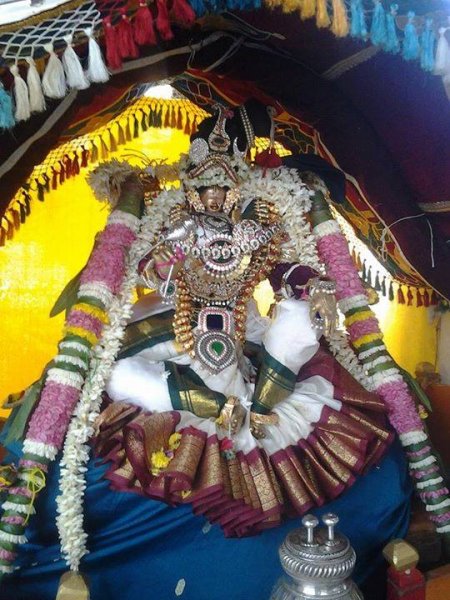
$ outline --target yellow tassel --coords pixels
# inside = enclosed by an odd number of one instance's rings
[[[316,0],[303,0],[300,10],[300,15],[302,20],[303,20],[314,17],[316,13]]]
[[[317,0],[316,24],[318,28],[324,28],[329,27],[331,21],[328,13],[327,6],[327,0]]]
[[[57,593],[56,600],[89,600],[90,596],[87,584],[83,576],[76,572],[71,571],[63,574],[60,581]]]
[[[282,3],[282,11],[285,13],[290,13],[299,10],[301,7],[301,0],[283,0]]]
[[[349,31],[349,25],[346,8],[343,0],[333,0],[332,4],[333,8],[333,21],[331,27],[332,31],[336,37],[344,37],[348,35]]]

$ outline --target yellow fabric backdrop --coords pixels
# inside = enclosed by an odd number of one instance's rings
[[[63,325],[63,314],[49,320],[49,311],[65,284],[84,266],[91,251],[95,234],[104,227],[108,211],[95,200],[85,180],[86,169],[79,177],[69,180],[57,190],[48,194],[44,202],[33,201],[31,214],[10,243],[0,250],[0,313],[2,317],[2,352],[0,356],[0,400],[12,392],[20,391],[37,379],[46,363],[54,356]],[[429,323],[427,309],[401,306],[384,299],[376,309],[386,333],[386,342],[395,359],[405,368],[413,372],[417,362],[427,360],[434,363],[436,342],[434,329]],[[126,155],[132,149],[145,152],[150,159],[165,159],[172,163],[181,152],[187,152],[189,138],[178,130],[151,129],[115,156]],[[264,284],[258,293],[258,300],[264,311],[269,306],[271,293]]]

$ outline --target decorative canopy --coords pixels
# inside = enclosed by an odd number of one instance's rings
[[[181,103],[169,111],[164,103],[141,98],[143,84],[171,78],[176,89],[202,111],[210,111],[215,100],[233,106],[253,96],[277,108],[277,138],[289,151],[318,155],[345,173],[346,197],[334,198],[338,209],[399,282],[432,290],[450,298],[449,262],[450,212],[450,143],[450,108],[441,71],[433,75],[447,41],[445,2],[429,1],[425,15],[421,2],[400,2],[393,22],[389,2],[335,1],[328,8],[330,21],[327,27],[318,27],[322,1],[301,0],[283,4],[283,10],[302,9],[303,21],[297,12],[286,15],[281,8],[205,16],[188,29],[194,19],[179,11],[179,3],[158,1],[151,8],[151,21],[157,30],[156,45],[145,44],[136,49],[136,58],[121,58],[109,81],[90,79],[85,89],[68,89],[63,98],[46,98],[47,111],[37,112],[3,132],[0,142],[0,180],[2,185],[3,237],[11,236],[44,188],[89,161],[106,155],[114,144],[146,127],[164,124],[192,131],[195,127],[195,109],[183,110]],[[139,18],[136,4],[90,2],[96,15],[91,25],[108,63],[108,18],[118,41],[126,39],[124,21],[131,25]],[[5,89],[15,91],[29,74],[24,47],[16,57],[20,73],[14,73],[9,42],[2,78]],[[84,20],[81,28],[73,26],[74,46],[82,65],[89,70],[93,36],[86,37]],[[43,82],[51,57],[51,51],[39,49],[33,54]],[[11,24],[0,33],[0,48],[22,31],[17,24]],[[69,42],[55,40],[56,55],[61,56]],[[61,7],[47,21],[68,19]],[[73,1],[66,4],[73,12],[90,3]],[[36,176],[34,167],[43,163],[51,169]],[[118,120],[126,109],[128,126],[117,125]],[[399,48],[388,47],[392,40],[392,22]],[[44,163],[50,150],[56,164]],[[169,23],[174,36],[172,40],[164,23]],[[43,18],[28,27],[40,27]],[[191,3],[198,15],[202,8]],[[28,82],[30,101],[32,83]]]

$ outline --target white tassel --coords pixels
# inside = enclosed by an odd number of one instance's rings
[[[85,33],[89,40],[88,53],[88,64],[87,75],[90,81],[97,83],[103,83],[109,80],[110,76],[109,72],[104,62],[99,45],[98,44],[94,37],[92,27],[85,30]]]
[[[55,99],[63,98],[66,94],[67,87],[65,78],[63,65],[56,54],[55,55],[53,44],[51,43],[43,45],[45,51],[49,53],[49,58],[42,80],[42,87],[45,95],[50,98],[57,98]]]
[[[436,51],[435,64],[434,72],[436,75],[440,75],[444,76],[450,73],[450,47],[446,37],[447,28],[443,27],[439,29],[439,38]]]
[[[63,37],[65,42],[66,42],[67,46],[62,56],[62,62],[66,76],[67,83],[70,88],[82,90],[88,88],[90,84],[84,72],[78,56],[73,48],[72,43],[73,38],[72,33]]]
[[[29,119],[31,115],[28,88],[26,83],[20,75],[18,66],[16,64],[10,67],[10,70],[14,77],[14,87],[15,109],[15,117],[16,121],[21,121]]]
[[[34,59],[31,56],[25,59],[29,65],[27,77],[27,83],[29,91],[30,107],[31,112],[43,112],[46,107],[45,100],[42,89],[40,77],[36,67]]]

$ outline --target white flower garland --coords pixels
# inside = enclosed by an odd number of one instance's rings
[[[374,391],[371,383],[364,370],[364,368],[360,363],[356,354],[350,345],[348,336],[344,331],[336,329],[331,335],[327,336],[327,340],[331,351],[336,360],[368,391]]]
[[[258,168],[253,169],[249,178],[242,184],[240,189],[242,198],[261,198],[273,203],[277,208],[283,223],[284,228],[290,239],[289,243],[293,250],[299,263],[312,268],[319,272],[323,272],[324,268],[318,256],[316,244],[306,214],[311,210],[311,193],[301,179],[296,170],[283,167],[265,170]]]
[[[72,570],[77,571],[82,558],[87,552],[86,542],[88,537],[83,526],[83,502],[86,485],[85,478],[90,451],[88,442],[94,432],[94,423],[100,411],[102,400],[102,394],[120,348],[126,325],[131,314],[133,291],[137,281],[137,267],[143,252],[143,241],[139,236],[130,248],[127,270],[118,296],[114,298],[109,313],[109,325],[105,327],[101,340],[94,350],[90,365],[90,369],[78,404],[76,408],[66,436],[61,463],[60,494],[57,498],[57,508],[58,512],[57,523],[63,556]],[[144,218],[141,222],[141,229],[145,223]]]

